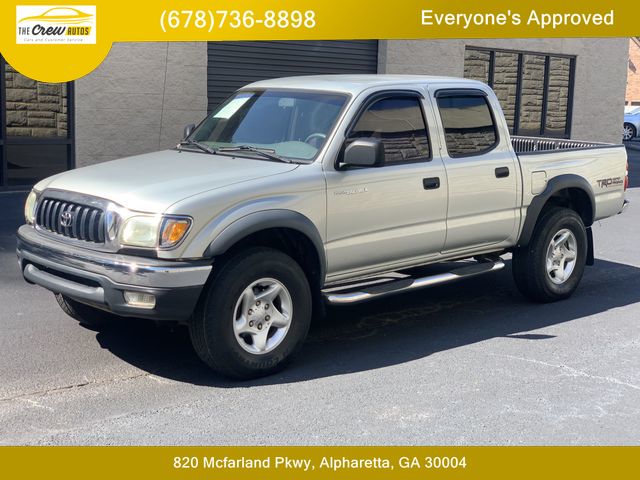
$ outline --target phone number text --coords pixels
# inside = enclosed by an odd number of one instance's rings
[[[312,10],[270,10],[260,13],[249,10],[162,10],[160,17],[160,25],[163,32],[180,29],[196,29],[210,32],[216,29],[250,29],[258,27],[269,29],[312,29],[316,27],[316,13]]]

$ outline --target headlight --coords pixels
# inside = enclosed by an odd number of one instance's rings
[[[27,198],[25,203],[24,210],[25,221],[29,224],[34,224],[36,211],[37,194],[33,189],[29,194]]]
[[[125,245],[141,247],[148,247],[153,248],[158,246],[158,241],[159,227],[161,216],[135,216],[126,220],[121,230],[120,239],[120,243]]]
[[[139,247],[155,248],[156,247],[169,248],[174,246],[181,242],[186,235],[191,225],[191,219],[183,217],[141,216],[135,216],[126,220],[121,230],[120,237],[120,244],[125,245]]]

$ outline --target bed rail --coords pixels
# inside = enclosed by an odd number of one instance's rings
[[[521,153],[556,150],[564,150],[581,149],[608,146],[613,146],[605,143],[590,142],[562,139],[539,137],[512,136],[511,140],[515,153]]]

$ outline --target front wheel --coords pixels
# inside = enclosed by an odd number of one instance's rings
[[[97,330],[116,322],[120,317],[90,306],[78,302],[64,295],[57,293],[55,297],[58,304],[65,313],[76,320],[82,325],[91,329]]]
[[[629,123],[624,123],[623,130],[623,139],[624,141],[628,141],[636,137],[637,133],[637,131],[634,125]]]
[[[283,368],[301,348],[309,329],[312,310],[311,294],[308,281],[302,269],[292,258],[277,250],[265,248],[252,248],[231,258],[215,273],[190,325],[190,333],[193,345],[200,358],[214,370],[228,377],[247,379],[273,374]]]
[[[587,253],[587,238],[585,226],[581,218],[575,211],[565,208],[552,207],[543,212],[535,228],[529,244],[514,251],[512,264],[515,283],[522,294],[535,301],[546,303],[568,298],[576,290],[584,271]]]

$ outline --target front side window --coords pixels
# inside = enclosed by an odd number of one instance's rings
[[[430,159],[430,149],[425,122],[419,98],[410,96],[384,98],[374,102],[363,112],[352,129],[348,136],[347,141],[356,139],[367,138],[379,139],[385,147],[385,163],[398,163]]]
[[[329,93],[275,90],[267,90],[257,91],[240,91],[231,97],[207,117],[207,118],[189,138],[215,149],[229,147],[248,146],[272,151],[279,156],[297,160],[312,160],[324,144],[347,100],[345,95]]]
[[[453,96],[438,96],[437,101],[443,125],[448,153],[450,157],[457,157],[482,154],[492,149],[497,142],[497,136],[496,129],[489,106],[484,96],[476,95],[466,95],[462,94]]]

